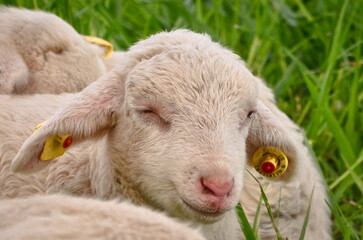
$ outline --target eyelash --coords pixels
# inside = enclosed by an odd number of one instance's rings
[[[140,113],[143,114],[150,114],[148,113],[152,114],[156,114],[154,111],[150,110],[140,110]]]

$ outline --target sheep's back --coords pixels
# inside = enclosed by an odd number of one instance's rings
[[[93,199],[79,198],[61,195],[46,195],[42,196],[33,196],[29,198],[21,199],[0,200],[0,214],[2,218],[0,225],[0,234],[3,239],[110,239],[189,239],[200,240],[204,239],[198,231],[190,228],[185,225],[165,216],[164,214],[153,211],[145,207],[139,207],[126,202],[120,203],[113,201],[102,201]]]

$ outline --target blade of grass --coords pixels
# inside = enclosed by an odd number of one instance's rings
[[[356,160],[355,155],[347,138],[342,129],[340,125],[330,110],[327,106],[324,106],[323,110],[323,114],[326,121],[330,129],[334,136],[334,138],[337,144],[341,154],[342,158],[347,169],[351,168],[351,163],[353,163],[352,166]],[[356,184],[361,192],[362,195],[363,193],[363,183],[358,174],[353,170],[348,172],[352,175],[352,176]]]
[[[259,185],[261,191],[261,195],[265,204],[269,216],[272,224],[276,233],[277,239],[279,240],[283,240],[279,231],[277,227],[277,225],[272,213],[271,208],[266,195],[261,184],[258,180],[258,179],[254,177],[252,173],[247,169],[246,170],[256,181]]]
[[[276,99],[278,99],[285,90],[285,89],[289,87],[292,83],[293,78],[291,78],[291,76],[296,70],[296,62],[292,62],[294,63],[290,64],[282,77],[277,83],[274,88],[274,91]]]
[[[349,223],[344,216],[333,195],[331,191],[329,190],[328,189],[328,194],[331,201],[331,203],[330,204],[327,200],[326,202],[331,211],[338,226],[340,231],[343,235],[343,239],[345,240],[349,240],[353,238],[357,240],[359,240],[358,236],[357,235],[352,228]]]
[[[240,203],[239,203],[236,208],[238,215],[241,221],[241,224],[242,230],[246,238],[247,239],[252,240],[256,240],[254,233],[248,221],[245,213],[243,209],[243,208]]]
[[[279,192],[279,197],[278,206],[276,220],[277,227],[278,225],[280,215],[280,211],[281,207],[280,209],[281,205],[281,192],[282,190],[280,185]]]
[[[33,0],[33,3],[34,9],[38,9],[38,7],[37,0]]]
[[[295,1],[297,4],[300,10],[308,21],[310,22],[314,21],[314,18],[313,17],[307,9],[304,4],[301,0],[295,0]]]
[[[296,124],[300,126],[304,120],[307,114],[311,107],[312,103],[311,99],[310,101],[309,99],[305,106],[298,119],[297,121],[296,119]]]
[[[259,201],[257,207],[255,216],[254,221],[253,228],[254,236],[258,239],[259,239],[258,235],[258,231],[260,216],[261,209],[262,203],[262,195],[260,195]]]
[[[307,228],[310,212],[312,202],[312,198],[314,193],[315,186],[314,186],[311,193],[309,201],[309,203],[305,217],[304,222],[299,238],[299,240],[304,240],[305,234]]]
[[[355,128],[355,121],[357,114],[358,104],[358,100],[359,82],[363,82],[363,75],[359,75],[361,74],[360,68],[361,70],[361,66],[357,63],[354,68],[354,73],[352,85],[351,84],[350,90],[348,106],[348,114],[345,128],[348,136],[352,137],[354,136]],[[356,52],[355,56],[356,62],[358,62],[360,57],[359,54],[361,50],[361,46],[359,45]],[[359,141],[357,146],[355,147],[359,147]]]
[[[330,54],[328,58],[328,65],[327,70],[324,76],[322,87],[321,91],[319,95],[319,102],[326,102],[329,95],[330,87],[333,84],[329,84],[332,78],[331,76],[338,57],[339,56],[339,52],[342,46],[342,39],[344,39],[342,35],[343,21],[349,1],[350,0],[345,0],[342,9],[341,9],[336,27],[334,31],[334,35],[331,49]],[[345,26],[343,27],[347,27],[349,26]]]
[[[333,189],[342,181],[348,176],[352,173],[353,169],[357,167],[358,166],[363,162],[363,150],[362,150],[358,159],[354,164],[347,169],[344,173],[340,175],[340,177],[336,179],[333,183],[329,185],[329,187],[331,190]]]

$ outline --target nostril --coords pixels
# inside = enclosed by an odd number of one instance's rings
[[[203,190],[204,193],[207,194],[211,194],[217,197],[224,197],[228,195],[231,191],[233,186],[233,180],[221,181],[217,179],[207,178],[201,178],[201,183],[204,189]]]

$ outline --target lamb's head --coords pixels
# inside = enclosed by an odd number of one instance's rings
[[[105,49],[101,46],[87,42],[81,35],[77,33],[73,27],[60,18],[53,14],[40,11],[36,11],[0,6],[0,93],[13,93],[17,94],[30,93],[47,93],[78,92],[101,76],[107,72],[101,58],[105,55]]]
[[[241,189],[245,155],[245,141],[252,116],[256,109],[257,93],[252,74],[237,61],[232,59],[206,38],[206,43],[193,42],[173,47],[169,50],[142,61],[127,75],[125,90],[125,103],[122,110],[121,124],[117,124],[110,133],[109,148],[110,158],[116,174],[125,175],[135,187],[146,201],[157,207],[168,210],[173,214],[201,220],[216,220],[226,211],[234,208],[238,202]]]
[[[263,104],[258,99],[258,93],[255,79],[238,57],[218,44],[212,42],[209,37],[187,31],[180,30],[169,33],[161,33],[139,43],[127,52],[119,67],[91,85],[78,95],[75,100],[59,111],[26,141],[13,162],[12,169],[18,172],[31,172],[45,167],[48,163],[39,161],[39,156],[46,139],[57,133],[69,133],[76,142],[83,139],[107,134],[107,149],[106,154],[113,171],[115,182],[119,182],[121,191],[124,195],[128,195],[128,188],[133,188],[134,201],[140,201],[166,211],[175,216],[200,222],[211,222],[219,220],[225,212],[229,211],[235,207],[240,198],[246,161],[246,141],[255,113]],[[274,121],[268,116],[259,120],[259,125]],[[257,145],[264,144],[260,140]]]

